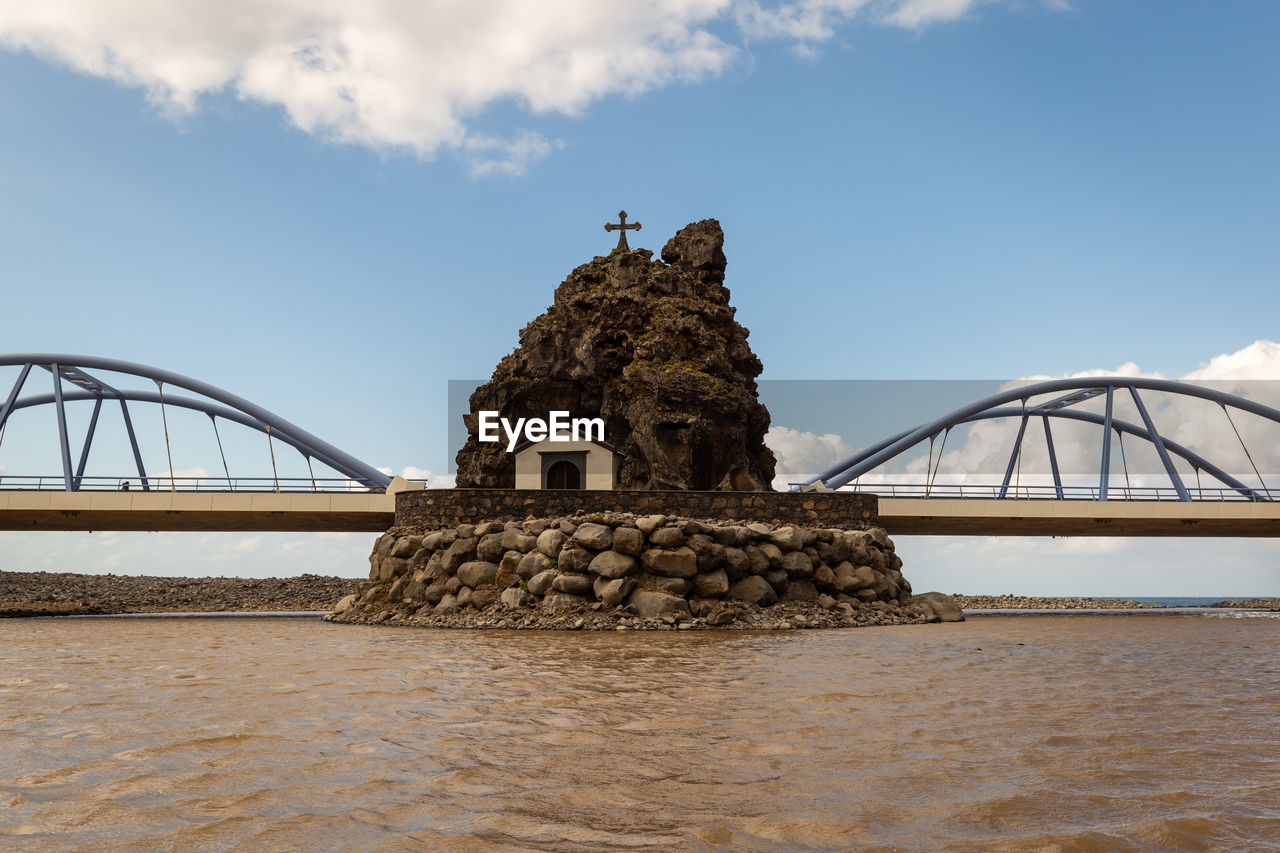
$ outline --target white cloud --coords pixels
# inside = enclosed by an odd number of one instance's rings
[[[1234,409],[1229,420],[1219,405],[1199,399],[1143,390],[1140,394],[1161,436],[1198,453],[1248,485],[1260,486],[1254,464],[1267,486],[1275,490],[1280,469],[1280,425]],[[1016,417],[1002,421],[979,421],[951,435],[938,469],[938,483],[999,483],[1008,464],[1017,430]],[[1258,382],[1280,379],[1280,344],[1264,339],[1232,353],[1219,355],[1180,379],[1204,384],[1280,409],[1280,382]],[[1100,427],[1055,418],[1052,425],[1055,453],[1066,484],[1097,486],[1099,478]],[[1132,436],[1112,442],[1112,488],[1126,485],[1167,487],[1171,484],[1151,444]],[[1016,469],[1016,483],[1047,486],[1053,482],[1042,424],[1037,420],[1030,421]],[[1036,375],[1005,384],[1008,390],[1043,380],[1108,375],[1164,379],[1160,372],[1146,372],[1131,361],[1111,370],[1090,370],[1056,376]],[[916,454],[899,462],[913,483],[924,482],[928,455],[918,450]],[[1115,396],[1115,418],[1141,426],[1141,418],[1127,392]],[[1101,396],[1074,406],[1073,410],[1102,414],[1105,398]],[[1187,487],[1195,489],[1195,473],[1189,464],[1175,461]],[[1221,486],[1212,476],[1200,476],[1205,489]],[[891,478],[872,473],[877,482]],[[1037,397],[1033,402],[1044,402],[1050,397]]]
[[[244,100],[280,106],[297,128],[338,142],[409,151],[428,159],[444,148],[485,154],[472,166],[481,174],[516,172],[556,147],[532,131],[516,130],[507,141],[474,132],[467,125],[487,107],[511,101],[533,114],[576,114],[597,98],[618,93],[632,94],[675,81],[701,79],[721,73],[736,51],[704,27],[727,8],[729,0],[658,0],[652,3],[604,3],[575,0],[473,0],[465,3],[442,0],[361,0],[274,0],[195,4],[122,0],[106,4],[87,0],[46,0],[32,4],[6,4],[0,11],[0,44],[56,60],[80,71],[146,90],[150,102],[177,116],[195,111],[202,96],[227,91]]]
[[[1280,380],[1280,343],[1267,340],[1259,340],[1236,352],[1216,356],[1198,369],[1182,377],[1188,381],[1207,380]]]
[[[791,481],[798,481],[812,476],[836,462],[851,455],[853,450],[840,435],[831,433],[820,435],[806,431],[801,431],[778,425],[770,426],[764,440],[777,459],[776,475],[772,485],[777,490],[789,490]]]
[[[295,127],[335,142],[409,152],[428,160],[444,150],[458,154],[476,176],[517,174],[564,145],[529,128],[507,127],[494,134],[473,127],[486,110],[512,103],[529,115],[576,115],[601,97],[635,94],[677,82],[697,82],[720,75],[742,53],[728,38],[735,22],[743,38],[793,40],[802,56],[859,16],[877,25],[913,28],[960,17],[992,0],[813,0],[768,4],[747,0],[655,0],[645,3],[586,0],[451,0],[229,0],[219,3],[156,3],[149,0],[43,0],[0,5],[0,47],[27,51],[85,73],[142,89],[161,111],[176,117],[193,113],[205,97],[226,92],[239,99],[281,108]]]

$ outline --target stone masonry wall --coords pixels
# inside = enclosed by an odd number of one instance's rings
[[[528,518],[566,517],[582,512],[614,512],[640,515],[655,514],[736,522],[757,521],[768,523],[860,530],[878,526],[878,507],[875,495],[841,492],[803,492],[645,491],[590,491],[475,489],[402,491],[396,498],[396,528],[423,530],[494,521],[523,521]]]
[[[377,541],[370,557],[369,582],[338,605],[331,621],[417,625],[432,627],[581,628],[743,627],[750,628],[824,627],[934,621],[930,608],[914,602],[892,542],[880,527],[852,530],[836,527],[705,520],[656,514],[596,512],[562,516],[416,526],[402,513],[399,524]],[[452,513],[467,503],[446,502]]]

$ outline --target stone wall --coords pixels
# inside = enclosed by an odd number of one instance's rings
[[[826,627],[935,620],[928,608],[914,602],[892,542],[880,527],[852,530],[841,527],[702,520],[696,518],[598,511],[567,516],[525,518],[528,497],[567,500],[585,493],[506,493],[478,491],[454,500],[446,493],[402,493],[398,525],[378,540],[370,557],[370,580],[356,595],[344,600],[329,618],[333,621],[408,624],[436,627],[616,628],[641,627]],[[445,513],[519,514],[523,518],[443,525],[426,522],[420,510],[441,507]],[[812,513],[833,496],[773,495],[786,501],[772,506],[804,509],[802,499],[813,499]],[[671,499],[670,494],[598,492],[596,497],[619,494]],[[705,497],[732,501],[734,495],[690,495],[696,506]]]
[[[492,521],[523,521],[529,518],[569,517],[576,513],[613,512],[639,515],[658,514],[697,519],[714,519],[735,522],[758,522],[860,530],[878,525],[878,507],[875,495],[841,492],[803,492],[643,491],[586,491],[479,489],[401,491],[396,498],[396,528],[423,530]]]

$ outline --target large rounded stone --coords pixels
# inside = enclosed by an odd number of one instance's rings
[[[502,592],[501,599],[502,603],[508,607],[517,608],[531,607],[536,601],[535,597],[527,591],[516,587],[506,589]]]
[[[794,580],[789,583],[787,588],[781,597],[783,601],[808,602],[813,602],[818,600],[818,593],[813,583],[807,580]]]
[[[619,578],[610,580],[602,577],[597,577],[593,584],[594,593],[602,602],[614,608],[623,602],[635,586],[635,582],[629,578]]]
[[[769,560],[767,555],[758,545],[748,545],[743,549],[748,559],[750,574],[761,576],[767,572],[770,566]]]
[[[406,569],[408,561],[403,558],[391,557],[387,557],[382,560],[379,571],[378,581],[391,581],[398,575],[403,574]]]
[[[508,550],[503,544],[503,534],[494,532],[486,535],[479,540],[476,551],[477,559],[482,561],[497,562],[501,560],[503,554]]]
[[[814,565],[810,556],[800,551],[790,551],[783,556],[781,566],[790,578],[803,579],[812,577],[814,572]]]
[[[474,558],[478,539],[472,538],[458,538],[445,550],[442,560],[444,569],[448,572],[455,572],[464,563]]]
[[[731,582],[739,580],[750,572],[750,561],[745,551],[737,547],[726,547],[724,557],[725,569]]]
[[[702,598],[710,598],[722,596],[728,591],[729,587],[728,577],[724,569],[717,569],[711,572],[699,573],[693,578],[692,587],[693,594]]]
[[[393,557],[406,558],[411,557],[416,550],[421,547],[421,539],[416,537],[407,536],[403,536],[398,538],[390,550],[389,555]]]
[[[725,556],[725,547],[706,534],[696,534],[688,537],[687,545],[695,553],[700,571],[708,571],[718,568],[724,564]]]
[[[593,586],[590,576],[581,574],[560,574],[552,581],[552,587],[555,591],[575,595],[585,595],[593,591]]]
[[[666,548],[677,547],[684,544],[686,537],[680,530],[674,527],[664,527],[654,531],[649,535],[649,539],[652,544],[659,547]]]
[[[638,567],[635,557],[613,551],[603,551],[592,559],[589,565],[589,572],[608,579],[620,578],[634,573]]]
[[[602,550],[609,549],[612,543],[613,531],[609,526],[596,523],[588,522],[579,526],[572,535],[573,541],[585,547],[595,550]]]
[[[650,515],[636,519],[636,525],[643,533],[647,535],[666,524],[668,518],[664,515]]]
[[[583,548],[577,547],[569,547],[562,550],[558,559],[558,568],[563,571],[586,574],[589,570],[589,566],[592,559],[592,553]]]
[[[499,567],[497,563],[486,561],[470,561],[459,567],[457,574],[458,579],[466,586],[474,588],[494,582],[499,572]]]
[[[650,549],[644,552],[642,559],[644,566],[650,573],[667,577],[692,578],[697,572],[696,556],[692,550],[686,547],[671,549]]]
[[[648,575],[646,581],[646,585],[652,586],[671,594],[683,597],[687,595],[691,588],[691,582],[685,579]]]
[[[965,620],[963,612],[953,596],[938,592],[926,592],[911,597],[910,604],[923,604],[937,617],[937,621],[944,622],[961,622]]]
[[[540,552],[533,552],[523,555],[517,567],[517,573],[521,578],[528,579],[550,568],[552,560]]]
[[[555,528],[542,531],[538,536],[536,542],[537,550],[546,556],[552,558],[557,558],[566,538],[564,533]]]
[[[639,529],[630,527],[620,527],[614,530],[612,550],[628,555],[639,556],[643,548],[644,536]]]
[[[750,531],[743,527],[734,525],[724,526],[716,527],[712,534],[721,545],[735,547],[745,545],[750,541],[751,535]]]
[[[770,534],[770,542],[779,548],[784,551],[793,551],[802,548],[804,544],[802,534],[795,528],[791,526],[785,526],[777,529]]]
[[[770,567],[779,567],[782,562],[782,552],[777,546],[770,542],[763,542],[757,546],[766,557]]]
[[[552,592],[545,597],[542,604],[543,608],[547,610],[559,610],[587,604],[588,600],[582,596],[564,593]]]
[[[777,596],[771,585],[763,578],[755,575],[751,575],[731,585],[726,593],[726,597],[752,604],[766,606],[777,602]]]
[[[857,565],[854,570],[854,576],[857,582],[854,589],[868,589],[876,587],[877,582],[877,573],[870,566],[864,565]]]
[[[663,592],[653,590],[635,589],[628,598],[628,605],[638,615],[645,618],[659,618],[663,616],[670,615],[687,619],[692,618],[688,605],[684,598]]]
[[[535,595],[541,596],[545,595],[551,591],[553,583],[558,574],[555,570],[548,570],[539,573],[528,580],[527,585],[528,591]]]

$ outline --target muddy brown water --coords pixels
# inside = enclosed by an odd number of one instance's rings
[[[1028,850],[1280,850],[1280,618],[1215,615],[978,616],[963,624],[781,633],[569,633],[433,631],[331,625],[314,619],[28,619],[0,622],[0,849],[7,850]]]

